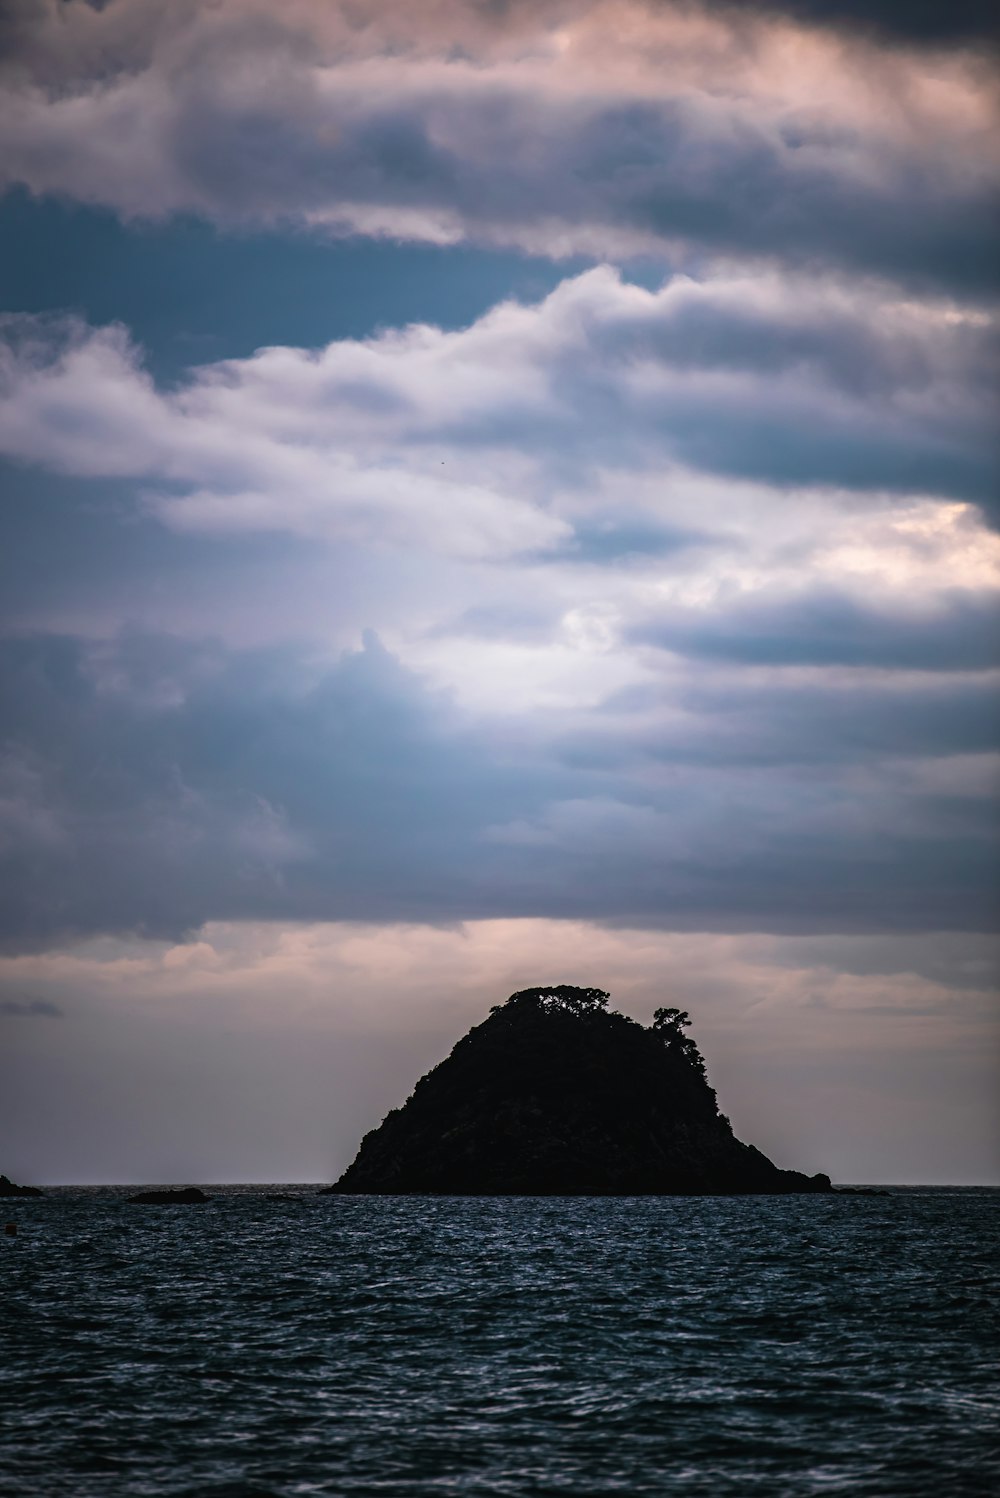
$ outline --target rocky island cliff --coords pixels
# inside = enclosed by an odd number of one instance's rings
[[[375,1194],[545,1195],[814,1193],[832,1191],[828,1177],[780,1169],[758,1150],[736,1139],[727,1118],[720,1113],[696,1043],[685,1034],[689,1016],[674,1008],[658,1009],[650,1027],[608,1009],[607,992],[561,985],[518,991],[458,1041],[449,1056],[418,1082],[411,1097],[363,1139],[355,1160],[328,1192]]]

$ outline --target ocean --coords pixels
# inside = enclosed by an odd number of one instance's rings
[[[434,1198],[317,1196],[315,1187],[222,1187],[207,1206],[129,1206],[126,1188],[57,1189],[39,1201],[5,1200],[0,1214],[20,1230],[3,1241],[1,1493],[26,1498],[311,1498],[315,1495],[711,1495],[934,1495],[939,1498],[1000,1493],[997,1248],[1000,1190],[897,1188],[884,1197],[653,1198]]]

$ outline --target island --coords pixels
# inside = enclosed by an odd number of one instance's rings
[[[419,1081],[409,1099],[363,1139],[354,1162],[324,1194],[578,1195],[669,1195],[831,1193],[829,1177],[780,1169],[755,1147],[739,1142],[719,1108],[697,1045],[685,1032],[691,1023],[687,1012],[668,1007],[657,1009],[650,1027],[608,1008],[609,994],[602,989],[558,985],[519,990],[458,1041],[449,1056]]]

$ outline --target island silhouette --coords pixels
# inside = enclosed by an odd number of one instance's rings
[[[411,1096],[363,1139],[354,1162],[325,1193],[364,1194],[545,1195],[669,1195],[827,1193],[833,1191],[829,1177],[780,1169],[759,1150],[738,1140],[719,1108],[697,1045],[686,1033],[690,1016],[677,1008],[659,1008],[649,1027],[608,1008],[609,994],[602,989],[555,985],[517,991],[456,1043],[449,1056],[418,1081]]]

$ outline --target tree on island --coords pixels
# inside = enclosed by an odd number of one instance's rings
[[[563,1012],[581,1017],[607,1010],[610,994],[606,991],[591,987],[582,988],[569,985],[545,985],[520,991],[511,995],[504,1005],[493,1006],[489,1012],[496,1013],[508,1008],[534,1008],[549,1012]]]
[[[672,1007],[659,1007],[654,1012],[652,1029],[662,1036],[670,1049],[680,1056],[702,1077],[707,1076],[704,1060],[694,1039],[683,1034],[683,1029],[691,1025],[691,1020],[688,1012]]]

